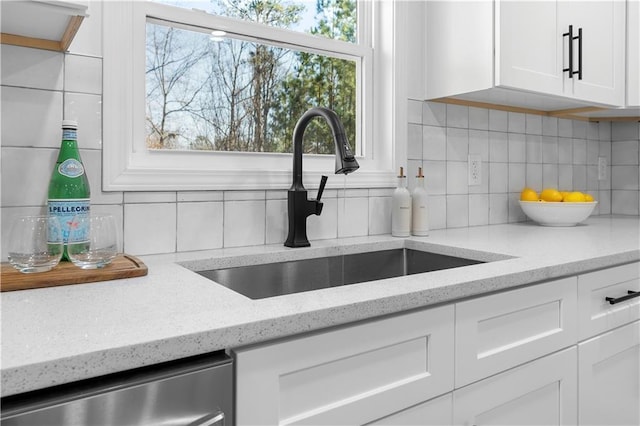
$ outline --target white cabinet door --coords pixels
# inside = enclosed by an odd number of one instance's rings
[[[283,341],[235,350],[236,366],[236,421],[238,425],[340,424],[361,425],[380,419],[453,390],[453,304],[355,325]]]
[[[576,277],[567,278],[474,299],[456,304],[456,342],[455,383],[457,388],[491,375],[577,343],[577,300]]]
[[[577,421],[577,349],[574,347],[545,357],[465,387],[454,392],[454,424],[463,425],[507,425],[511,426],[522,425],[575,425]]]
[[[501,0],[495,3],[496,22],[495,85],[503,87],[515,88],[556,95],[563,95],[563,55],[561,35],[564,31],[559,26],[556,3],[551,1],[523,1]]]
[[[628,264],[580,275],[578,279],[579,327],[579,340],[583,340],[627,323],[640,319],[640,296],[617,303],[611,304],[605,299],[624,297],[628,295],[628,291],[640,292],[640,263],[635,262]]]
[[[443,426],[452,425],[452,409],[453,405],[452,398],[452,393],[434,399],[404,410],[373,422],[366,426]]]
[[[564,32],[569,25],[573,26],[574,36],[579,36],[578,31],[582,30],[582,47],[580,52],[579,40],[575,40],[573,48],[574,52],[574,68],[576,72],[581,66],[582,80],[577,73],[570,80],[565,72],[565,92],[574,98],[589,101],[623,106],[625,102],[625,39],[626,33],[625,2],[616,0],[601,0],[599,1],[559,1],[558,6],[560,20]]]
[[[579,345],[579,425],[623,425],[627,426],[640,424],[640,322],[633,323],[596,337]]]
[[[627,106],[640,106],[640,0],[628,0],[627,5],[627,97]]]

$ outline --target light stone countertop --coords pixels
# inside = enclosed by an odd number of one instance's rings
[[[145,277],[42,289],[7,292],[1,294],[1,352],[2,396],[10,395],[226,348],[231,348],[459,299],[592,270],[640,260],[640,219],[636,216],[601,216],[588,219],[583,225],[566,228],[541,227],[530,222],[432,231],[429,237],[402,239],[384,236],[312,241],[311,248],[291,249],[280,246],[261,246],[142,257],[150,271]],[[198,275],[177,262],[196,270],[400,247],[414,248],[490,262],[470,266],[257,300],[252,300]]]

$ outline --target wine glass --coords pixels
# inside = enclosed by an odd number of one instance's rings
[[[8,256],[10,264],[19,271],[25,273],[33,273],[49,271],[59,263],[63,252],[63,236],[58,218],[53,216],[36,215],[19,217],[14,221],[10,233]]]
[[[83,269],[93,269],[102,268],[109,264],[117,255],[118,234],[114,216],[110,215],[90,214],[92,215],[77,215],[71,220],[67,251],[68,257],[75,265]]]

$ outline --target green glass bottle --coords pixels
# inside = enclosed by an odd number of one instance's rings
[[[78,148],[77,139],[77,121],[63,120],[62,125],[62,140],[57,161],[50,180],[48,191],[48,207],[49,215],[58,217],[63,234],[64,248],[63,259],[68,260],[67,245],[71,223],[74,216],[79,215],[88,216],[90,211],[90,187]]]

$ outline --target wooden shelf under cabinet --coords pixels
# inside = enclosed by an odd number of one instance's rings
[[[0,42],[4,44],[63,52],[67,51],[82,22],[85,17],[88,6],[86,1],[68,0],[62,1],[31,0],[27,1],[3,1],[0,6],[2,19],[1,23],[2,31],[0,35]]]

